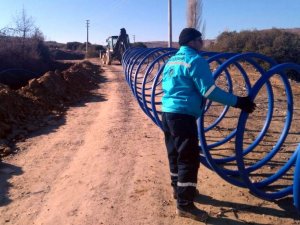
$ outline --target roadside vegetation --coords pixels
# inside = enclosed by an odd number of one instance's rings
[[[236,53],[253,52],[260,53],[270,57],[274,59],[279,63],[291,62],[295,63],[300,64],[300,32],[296,33],[297,29],[290,31],[279,29],[274,28],[267,30],[247,30],[239,32],[234,31],[232,32],[224,32],[220,34],[214,42],[212,42],[208,48],[209,51],[226,52],[238,52]],[[300,74],[293,72],[289,72],[289,76],[293,79],[300,81]]]
[[[57,69],[62,70],[67,68],[72,64],[61,63],[56,60],[72,60],[81,59],[99,56],[99,51],[104,47],[100,45],[93,45],[88,42],[88,52],[86,55],[86,43],[74,42],[69,42],[64,44],[51,41],[49,42],[45,41],[44,35],[41,31],[35,24],[33,18],[27,15],[24,9],[13,18],[13,25],[0,28],[0,83],[5,84],[14,89],[17,89],[27,84],[28,80],[39,77],[48,71],[53,71]]]
[[[249,31],[249,30],[238,32],[234,31],[232,32],[224,32],[217,37],[216,41],[212,43],[209,47],[210,50],[225,52],[257,52],[271,57],[275,59],[280,63],[285,62],[289,62],[300,63],[300,34],[290,32],[274,28],[269,30],[265,30],[257,31],[259,30]]]
[[[47,71],[51,66],[51,56],[48,48],[45,44],[43,35],[39,28],[35,26],[32,18],[27,15],[23,8],[23,11],[14,18],[14,27],[5,27],[0,30],[0,71],[2,70],[14,68],[21,68],[27,70],[33,71],[38,74]]]

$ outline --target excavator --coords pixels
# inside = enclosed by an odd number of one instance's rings
[[[107,65],[111,65],[112,61],[117,60],[121,63],[123,53],[129,48],[130,48],[130,44],[128,35],[126,32],[125,28],[121,28],[119,36],[112,36],[108,37],[106,41],[107,43],[106,50],[101,52],[100,53],[100,57],[102,61],[102,63]]]

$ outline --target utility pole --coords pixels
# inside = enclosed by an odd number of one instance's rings
[[[135,43],[135,35],[133,35],[133,43]]]
[[[168,13],[169,29],[169,38],[168,47],[170,47],[171,49],[172,45],[172,0],[168,0]]]
[[[86,20],[87,35],[86,48],[86,57],[88,53],[88,49],[89,35],[89,20]]]

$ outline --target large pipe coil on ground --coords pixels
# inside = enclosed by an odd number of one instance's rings
[[[285,72],[291,70],[300,74],[300,65],[291,63],[278,64],[272,59],[261,54],[253,53],[244,53],[240,54],[232,53],[200,52],[199,54],[206,59],[210,66],[217,85],[223,89],[239,96],[249,96],[257,105],[256,111],[250,115],[237,109],[212,102],[207,100],[204,113],[198,121],[200,159],[202,164],[214,171],[226,181],[239,187],[248,188],[253,195],[266,200],[276,200],[292,194],[295,206],[300,212],[300,136],[299,118],[293,119],[293,115],[296,110],[300,112],[299,93],[298,101],[294,102],[295,91],[293,87],[298,85],[295,81],[291,81]],[[177,52],[177,49],[169,48],[131,48],[126,51],[123,56],[122,64],[126,80],[141,109],[158,127],[162,128],[161,119],[161,98],[163,93],[161,85],[163,68],[168,59]],[[291,86],[291,82],[296,85]]]

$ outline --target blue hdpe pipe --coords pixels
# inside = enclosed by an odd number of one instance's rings
[[[252,194],[263,199],[272,200],[278,199],[293,194],[294,205],[300,213],[300,144],[287,161],[275,173],[265,177],[259,181],[251,181],[252,174],[259,173],[259,169],[266,165],[278,154],[288,135],[292,124],[293,112],[293,95],[290,83],[285,72],[288,70],[293,70],[300,73],[300,65],[290,63],[278,64],[272,59],[264,55],[255,53],[245,53],[241,54],[231,53],[205,52],[198,53],[210,64],[214,63],[218,67],[213,73],[214,79],[218,79],[221,74],[225,74],[227,84],[228,92],[233,92],[233,85],[229,68],[230,66],[234,66],[240,73],[245,83],[247,93],[252,100],[255,100],[260,91],[265,87],[267,94],[267,110],[264,123],[260,131],[251,144],[244,149],[243,142],[248,116],[247,112],[241,112],[236,127],[224,138],[213,143],[208,144],[206,138],[207,132],[217,127],[231,108],[226,105],[216,120],[204,127],[204,119],[209,113],[208,109],[212,106],[212,101],[207,101],[203,115],[197,120],[200,144],[198,149],[201,149],[200,156],[201,163],[210,169],[214,171],[221,177],[228,182],[239,187],[248,188]],[[162,129],[161,116],[161,99],[163,92],[161,87],[162,75],[165,64],[171,56],[177,52],[177,49],[171,48],[131,48],[124,53],[122,63],[126,81],[131,89],[134,96],[137,100],[140,107],[143,111],[156,125]],[[274,104],[274,95],[272,86],[269,80],[275,75],[279,75],[285,90],[286,101],[287,105],[286,114],[283,127],[280,136],[272,148],[261,159],[249,166],[244,161],[245,157],[255,149],[259,145],[266,135],[269,129],[273,118]],[[213,149],[223,145],[231,140],[235,140],[235,154],[218,158],[212,156]],[[291,170],[294,170],[294,176],[293,183],[289,185],[284,185],[279,189],[269,191],[274,183],[278,181]],[[252,86],[247,71],[242,62],[246,62],[254,68],[260,75]],[[229,163],[234,164],[236,169],[229,169],[225,167]]]

